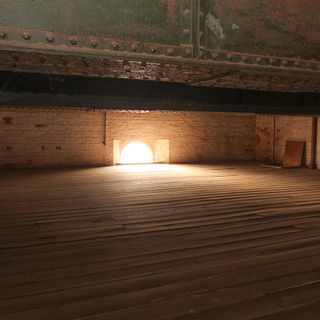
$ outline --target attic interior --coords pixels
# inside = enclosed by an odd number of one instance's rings
[[[320,156],[319,110],[320,106],[320,8],[316,0],[253,1],[195,0],[75,0],[51,2],[47,0],[2,0],[0,6],[0,320],[136,320],[314,320],[320,318],[320,173],[318,169]]]

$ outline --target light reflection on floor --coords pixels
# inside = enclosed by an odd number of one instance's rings
[[[140,173],[157,172],[186,172],[191,170],[191,166],[180,165],[166,164],[137,164],[135,165],[120,165],[116,167],[116,170],[120,172],[131,173],[137,173],[142,172]]]

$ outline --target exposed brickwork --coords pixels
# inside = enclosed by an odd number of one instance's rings
[[[0,166],[5,167],[44,167],[67,166],[96,165],[105,165],[105,147],[102,142],[104,138],[104,117],[103,113],[96,112],[74,111],[29,110],[23,109],[19,110],[5,109],[0,110],[1,119],[12,119],[9,121],[0,121]]]
[[[156,139],[169,139],[170,143],[170,163],[183,163],[206,162],[229,160],[253,160],[255,157],[255,116],[248,114],[213,113],[207,112],[160,112],[138,113],[126,113],[108,112],[107,117],[108,128],[107,135],[111,141],[112,139],[128,142],[135,140],[141,140],[151,144]]]
[[[250,114],[244,115],[236,114],[201,112],[162,112],[136,113],[107,111],[106,119],[104,112],[38,110],[16,109],[0,109],[0,119],[7,118],[13,119],[8,122],[3,120],[0,124],[0,166],[11,167],[41,167],[91,165],[111,165],[113,160],[113,150],[112,141],[118,139],[124,144],[133,140],[139,140],[150,143],[156,139],[170,139],[170,162],[177,163],[207,162],[225,160],[255,160],[255,116]]]
[[[113,140],[120,140],[122,146],[134,140],[144,141],[152,145],[157,139],[168,139],[170,143],[170,163],[181,163],[208,162],[230,160],[246,160],[273,161],[282,162],[286,141],[291,140],[306,141],[306,155],[305,164],[309,164],[310,158],[311,128],[311,117],[300,116],[260,115],[200,112],[174,112],[170,111],[138,112],[117,112],[113,111],[101,112],[71,111],[24,109],[3,109],[0,112],[0,167],[41,167],[94,165],[111,165],[113,161]],[[320,159],[320,131],[319,129],[318,148],[318,159]]]
[[[257,128],[256,143],[256,159],[262,161],[273,161],[273,152],[275,157],[275,161],[280,163],[282,162],[285,149],[286,141],[290,140],[295,141],[306,141],[306,157],[304,161],[304,164],[308,165],[310,160],[311,134],[311,130],[312,118],[305,116],[285,116],[279,115],[275,116],[269,115],[263,115],[261,116],[257,116],[256,124]],[[320,155],[320,143],[318,149],[318,159]]]
[[[272,162],[274,157],[274,116],[270,115],[266,116],[257,116],[256,123],[256,160],[261,161]]]

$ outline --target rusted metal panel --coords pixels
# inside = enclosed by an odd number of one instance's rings
[[[35,1],[29,0],[1,0],[0,5],[0,17],[1,25],[19,29],[44,31],[51,32],[55,35],[56,41],[60,41],[60,34],[106,37],[122,40],[135,40],[177,45],[180,41],[179,9],[177,0],[101,0],[39,0]]]
[[[15,71],[128,78],[188,83],[193,85],[275,91],[310,92],[320,92],[320,34],[316,31],[320,29],[320,23],[317,18],[320,8],[315,0],[254,1],[250,0],[225,1],[219,0],[76,0],[65,0],[1,0],[0,5],[0,69]]]
[[[284,57],[299,57],[307,59],[320,59],[320,4],[318,0],[217,0],[209,0],[210,3],[206,18],[206,39],[208,48]]]
[[[194,9],[198,0],[132,0],[128,1],[122,0],[59,0],[55,1],[43,0],[34,1],[30,0],[2,0],[0,4],[0,47],[19,47],[25,50],[32,49],[48,51],[63,51],[67,53],[73,52],[106,55],[112,52],[128,52],[137,56],[148,55],[176,56],[189,58],[193,58],[193,29]]]

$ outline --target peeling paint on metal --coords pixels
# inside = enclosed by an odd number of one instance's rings
[[[233,23],[232,26],[232,30],[234,30],[235,31],[240,29],[240,26],[235,23]]]
[[[208,27],[215,35],[219,40],[222,40],[226,38],[223,28],[219,19],[215,18],[211,13],[209,13],[206,18],[206,23]]]

